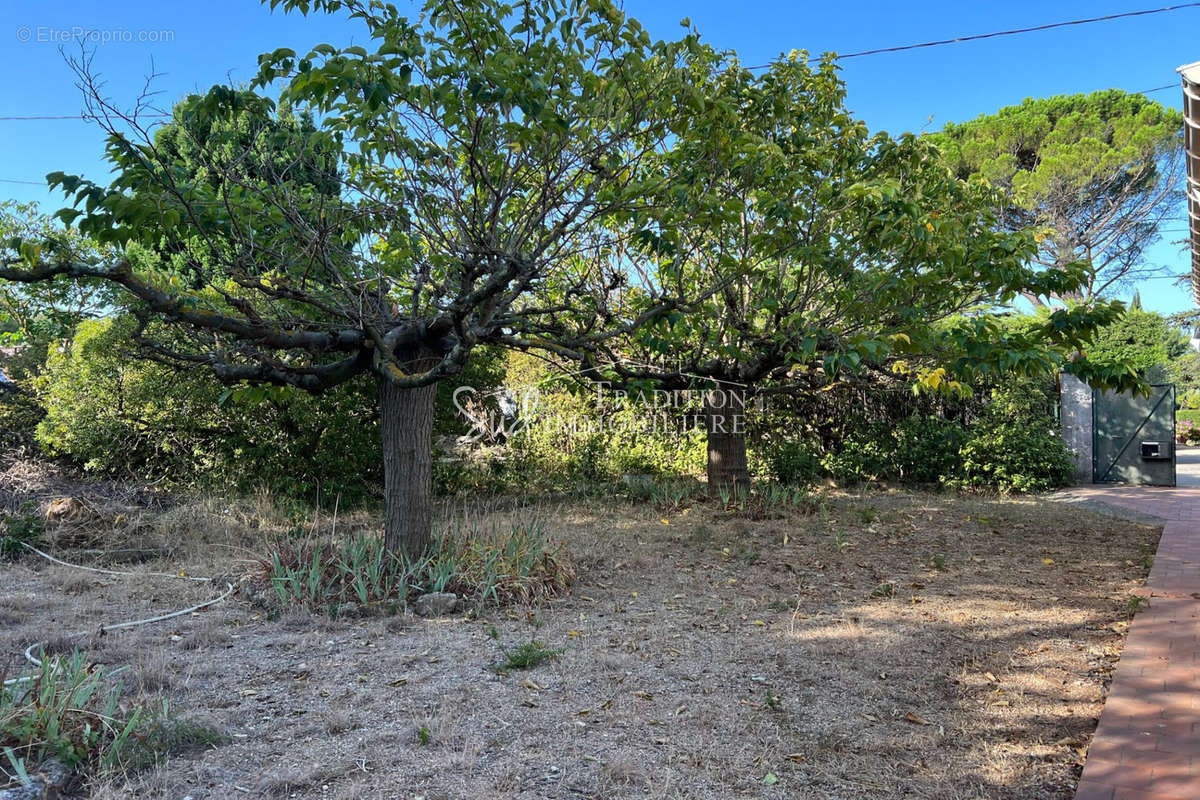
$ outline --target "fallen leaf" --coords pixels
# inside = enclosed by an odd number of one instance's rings
[[[652,694],[643,690],[638,690],[631,693],[636,697],[646,700],[652,700],[653,696]]]
[[[390,682],[390,686],[394,687],[398,687],[406,684],[408,680],[406,677],[401,677]]]
[[[925,726],[931,724],[913,712],[907,712],[904,716],[905,720],[913,724]]]

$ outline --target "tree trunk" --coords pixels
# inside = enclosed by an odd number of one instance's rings
[[[734,393],[718,390],[706,393],[704,401],[707,441],[707,471],[709,491],[724,487],[750,488],[750,477],[747,466],[744,399]]]
[[[389,552],[417,557],[428,548],[432,539],[432,430],[436,384],[414,389],[397,387],[384,377],[378,377],[378,383],[384,469],[384,487],[386,512],[385,545]]]

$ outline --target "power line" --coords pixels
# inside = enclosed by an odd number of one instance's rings
[[[840,60],[933,47],[1041,31],[1070,26],[1075,26],[1119,19],[1164,13],[1189,8],[1200,7],[1200,2],[1192,2],[1160,8],[1120,13],[1096,17],[1052,23],[1036,26],[978,34],[906,45],[873,49],[836,55],[836,59]],[[753,70],[770,68],[770,63],[748,67]],[[819,61],[821,57],[813,57],[808,61]]]
[[[92,121],[100,119],[98,116],[85,114],[74,114],[72,115],[14,115],[0,116],[0,121],[30,121],[53,120],[71,120]],[[165,114],[145,114],[139,116],[147,118],[166,118],[171,115]]]
[[[1200,7],[1200,2],[1190,2],[1160,8],[1126,12],[1090,18],[1072,20],[1022,28],[978,34],[906,45],[879,48],[835,55],[837,60],[892,53],[1036,32],[1071,26],[1076,26],[1120,19],[1144,16]],[[101,119],[97,116],[82,113],[69,115],[0,115],[0,121],[92,120]],[[1146,94],[1177,88],[1179,84],[1169,84],[1135,93]],[[749,70],[769,69],[772,64],[762,64],[745,67]],[[169,118],[170,114],[145,114],[146,118]],[[808,59],[809,63],[819,61],[820,57],[815,56]]]
[[[1181,89],[1181,83],[1173,83],[1165,85],[1153,88],[1154,89],[1143,90],[1139,92],[1134,92],[1137,94],[1149,94],[1170,89]]]

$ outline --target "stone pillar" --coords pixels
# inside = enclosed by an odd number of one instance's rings
[[[1091,388],[1075,376],[1064,373],[1060,375],[1060,423],[1064,440],[1075,455],[1076,477],[1080,483],[1091,484],[1093,477],[1093,393]]]

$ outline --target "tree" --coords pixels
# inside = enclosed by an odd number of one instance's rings
[[[1087,349],[1089,361],[1109,365],[1126,364],[1153,382],[1167,381],[1169,363],[1190,351],[1187,337],[1160,314],[1132,307],[1119,319],[1100,329]]]
[[[116,297],[112,288],[99,281],[70,281],[62,280],[33,285],[0,283],[0,344],[15,344],[37,351],[22,359],[28,363],[39,363],[44,360],[45,346],[52,340],[68,336],[80,320],[101,315]],[[96,259],[100,252],[94,243],[76,234],[58,231],[54,219],[41,213],[36,204],[21,204],[9,201],[0,204],[0,241],[47,237],[53,232],[61,238],[60,246],[70,251],[76,259]]]
[[[1003,229],[992,215],[1000,197],[980,181],[958,178],[930,142],[911,136],[873,135],[844,108],[844,89],[831,59],[812,67],[803,53],[794,53],[758,76],[733,63],[718,69],[707,90],[713,112],[694,122],[656,166],[672,178],[661,183],[671,191],[626,218],[637,230],[628,256],[653,285],[720,286],[693,314],[668,314],[624,336],[572,354],[597,379],[669,389],[694,388],[704,393],[710,487],[747,483],[746,438],[738,407],[749,397],[784,393],[803,398],[850,380],[880,391],[913,384],[934,390],[967,391],[962,381],[999,374],[1048,372],[1067,364],[1072,349],[1120,311],[1120,305],[1101,302],[1059,309],[1028,330],[1006,329],[992,310],[1023,294],[1045,297],[1073,293],[1087,283],[1088,267],[1075,261],[1048,272],[1028,265],[1037,247],[1032,231]],[[653,216],[655,224],[646,229],[642,216]],[[1081,360],[1070,368],[1087,371]]]
[[[247,131],[244,148],[228,154],[192,140],[188,156],[213,168],[210,180],[194,179],[177,146],[155,140],[134,114],[122,115],[91,86],[95,113],[108,125],[108,153],[118,177],[107,187],[58,173],[50,177],[82,206],[62,213],[78,230],[120,250],[115,259],[95,262],[71,259],[55,239],[18,241],[3,257],[0,279],[34,283],[62,276],[105,280],[123,287],[143,319],[172,328],[170,340],[154,339],[154,325],[143,326],[143,346],[154,358],[177,365],[208,368],[225,383],[321,392],[366,372],[376,375],[382,432],[388,548],[413,554],[424,550],[431,536],[430,439],[436,384],[460,372],[476,348],[535,329],[539,346],[551,347],[568,326],[573,345],[615,336],[681,306],[680,296],[645,291],[616,310],[609,302],[621,284],[620,265],[584,258],[612,247],[601,222],[651,190],[636,167],[682,129],[703,103],[688,76],[696,39],[659,43],[606,0],[553,0],[509,6],[495,0],[427,1],[421,20],[412,24],[389,5],[335,0],[271,0],[289,10],[343,12],[365,25],[373,48],[319,45],[304,57],[284,48],[260,57],[259,90],[278,84],[283,105],[311,109],[319,123],[313,130],[274,124]],[[195,111],[235,119],[245,95],[215,87]],[[170,255],[164,264],[139,264],[127,255],[139,246]],[[337,196],[314,189],[313,173],[338,182]],[[269,153],[291,152],[292,159],[247,158],[261,145]]]
[[[1163,268],[1147,262],[1147,249],[1159,239],[1160,225],[1177,213],[1181,199],[1182,120],[1179,113],[1141,95],[1108,89],[1095,93],[1032,99],[965,123],[949,125],[929,139],[937,143],[960,177],[982,176],[1005,192],[998,216],[1006,229],[1014,231],[1034,227],[1043,232],[1033,261],[1046,269],[1062,269],[1064,265],[1086,260],[1093,265],[1094,275],[1068,298],[1094,297],[1161,272]]]

